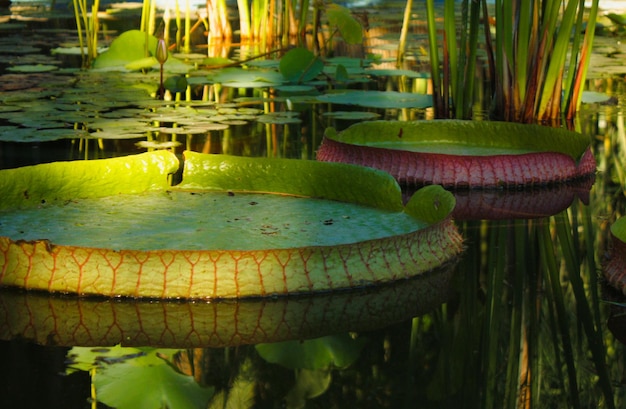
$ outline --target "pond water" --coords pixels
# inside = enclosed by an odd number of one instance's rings
[[[599,169],[591,191],[513,192],[472,199],[471,208],[480,202],[497,220],[457,221],[468,246],[458,263],[413,280],[383,288],[308,297],[202,302],[88,299],[4,290],[0,294],[0,408],[81,408],[114,406],[161,407],[161,398],[171,407],[366,407],[474,408],[497,407],[623,407],[626,401],[624,385],[626,326],[622,296],[603,284],[600,266],[610,246],[609,225],[625,212],[624,192],[626,147],[623,31],[598,37],[587,89],[612,97],[606,102],[584,104],[573,126],[589,137]],[[207,153],[312,159],[327,126],[343,129],[358,121],[377,118],[403,120],[433,118],[430,108],[386,107],[311,102],[310,90],[273,85],[274,91],[251,85],[254,79],[220,88],[205,79],[230,73],[199,68],[189,79],[194,95],[176,102],[155,100],[159,72],[125,73],[80,70],[80,57],[50,50],[77,45],[72,16],[64,12],[26,9],[7,14],[0,24],[0,169],[63,160],[93,159],[127,155],[154,149],[191,150]],[[357,55],[358,65],[367,60],[365,51],[383,55],[378,73],[364,73],[350,65],[354,60],[336,58],[354,71],[352,87],[372,91],[417,89],[425,86],[424,75],[410,78],[389,73],[402,11],[400,4],[370,7],[369,50],[336,45],[336,56]],[[416,23],[408,53],[411,68],[418,71],[428,64],[419,49],[427,43],[423,27]],[[104,43],[138,24],[137,14],[107,21]],[[506,218],[508,206],[523,203],[528,211],[541,201],[552,211],[514,218]],[[246,56],[256,51],[227,47],[228,56]],[[199,55],[177,55],[182,59],[202,61]]]

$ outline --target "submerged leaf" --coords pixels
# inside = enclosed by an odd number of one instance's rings
[[[358,357],[362,349],[365,345],[367,339],[361,338],[352,339],[348,334],[342,334],[301,341],[286,341],[278,343],[268,344],[260,344],[255,347],[260,356],[268,362],[280,365],[290,369],[316,369],[345,368],[352,364]]]

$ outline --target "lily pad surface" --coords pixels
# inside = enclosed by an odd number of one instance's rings
[[[595,174],[596,164],[589,146],[591,142],[584,135],[563,129],[513,123],[448,120],[403,122],[393,121],[370,121],[356,124],[338,134],[331,128],[326,131],[324,139],[317,154],[318,160],[351,163],[381,169],[393,175],[401,184],[415,186],[434,184],[457,188],[513,188],[550,185],[582,179]]]
[[[163,151],[126,157],[93,161],[63,162],[0,171],[0,284],[56,292],[158,298],[232,298],[327,291],[362,287],[408,278],[430,270],[456,257],[462,250],[461,239],[449,217],[454,205],[454,197],[437,185],[418,190],[404,207],[400,187],[387,173],[350,165],[283,159],[256,159],[186,152],[181,185],[169,186],[168,177],[180,166],[174,154]]]

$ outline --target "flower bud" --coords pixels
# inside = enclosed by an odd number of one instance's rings
[[[166,61],[168,57],[168,48],[166,43],[164,39],[163,38],[159,38],[157,44],[155,57],[160,64],[163,65]]]

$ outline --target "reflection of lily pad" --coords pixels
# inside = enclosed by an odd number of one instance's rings
[[[394,91],[363,91],[353,90],[327,94],[316,97],[318,101],[322,102],[349,105],[355,105],[374,108],[424,108],[432,106],[432,96],[424,94],[396,92]]]
[[[54,291],[123,296],[215,298],[315,292],[377,284],[410,277],[432,269],[453,258],[461,251],[460,238],[448,216],[454,207],[454,198],[436,186],[418,192],[420,200],[411,200],[404,209],[399,187],[389,175],[372,169],[311,161],[254,159],[187,153],[182,185],[168,187],[167,175],[176,171],[179,162],[172,153],[160,151],[131,157],[85,162],[64,162],[0,171],[0,186],[3,212],[0,223],[0,251],[4,256],[1,284]],[[260,192],[276,192],[278,196]]]
[[[338,134],[332,129],[327,130],[324,140],[318,151],[318,160],[352,163],[376,168],[387,171],[403,184],[413,185],[436,184],[452,187],[484,188],[534,186],[564,182],[585,177],[595,173],[595,160],[589,148],[590,142],[584,135],[564,129],[514,123],[444,120],[404,122],[392,121],[374,121],[359,123]]]
[[[308,296],[261,298],[200,302],[180,302],[176,300],[166,300],[156,303],[151,300],[134,300],[130,302],[104,302],[97,298],[54,296],[38,292],[0,291],[0,316],[4,319],[0,331],[0,340],[17,339],[52,346],[99,346],[123,344],[127,346],[149,346],[173,348],[199,348],[232,346],[304,339],[352,331],[366,331],[406,320],[431,311],[452,296],[452,286],[455,275],[454,264],[450,263],[428,273],[377,288],[364,288],[343,292],[330,292]]]

